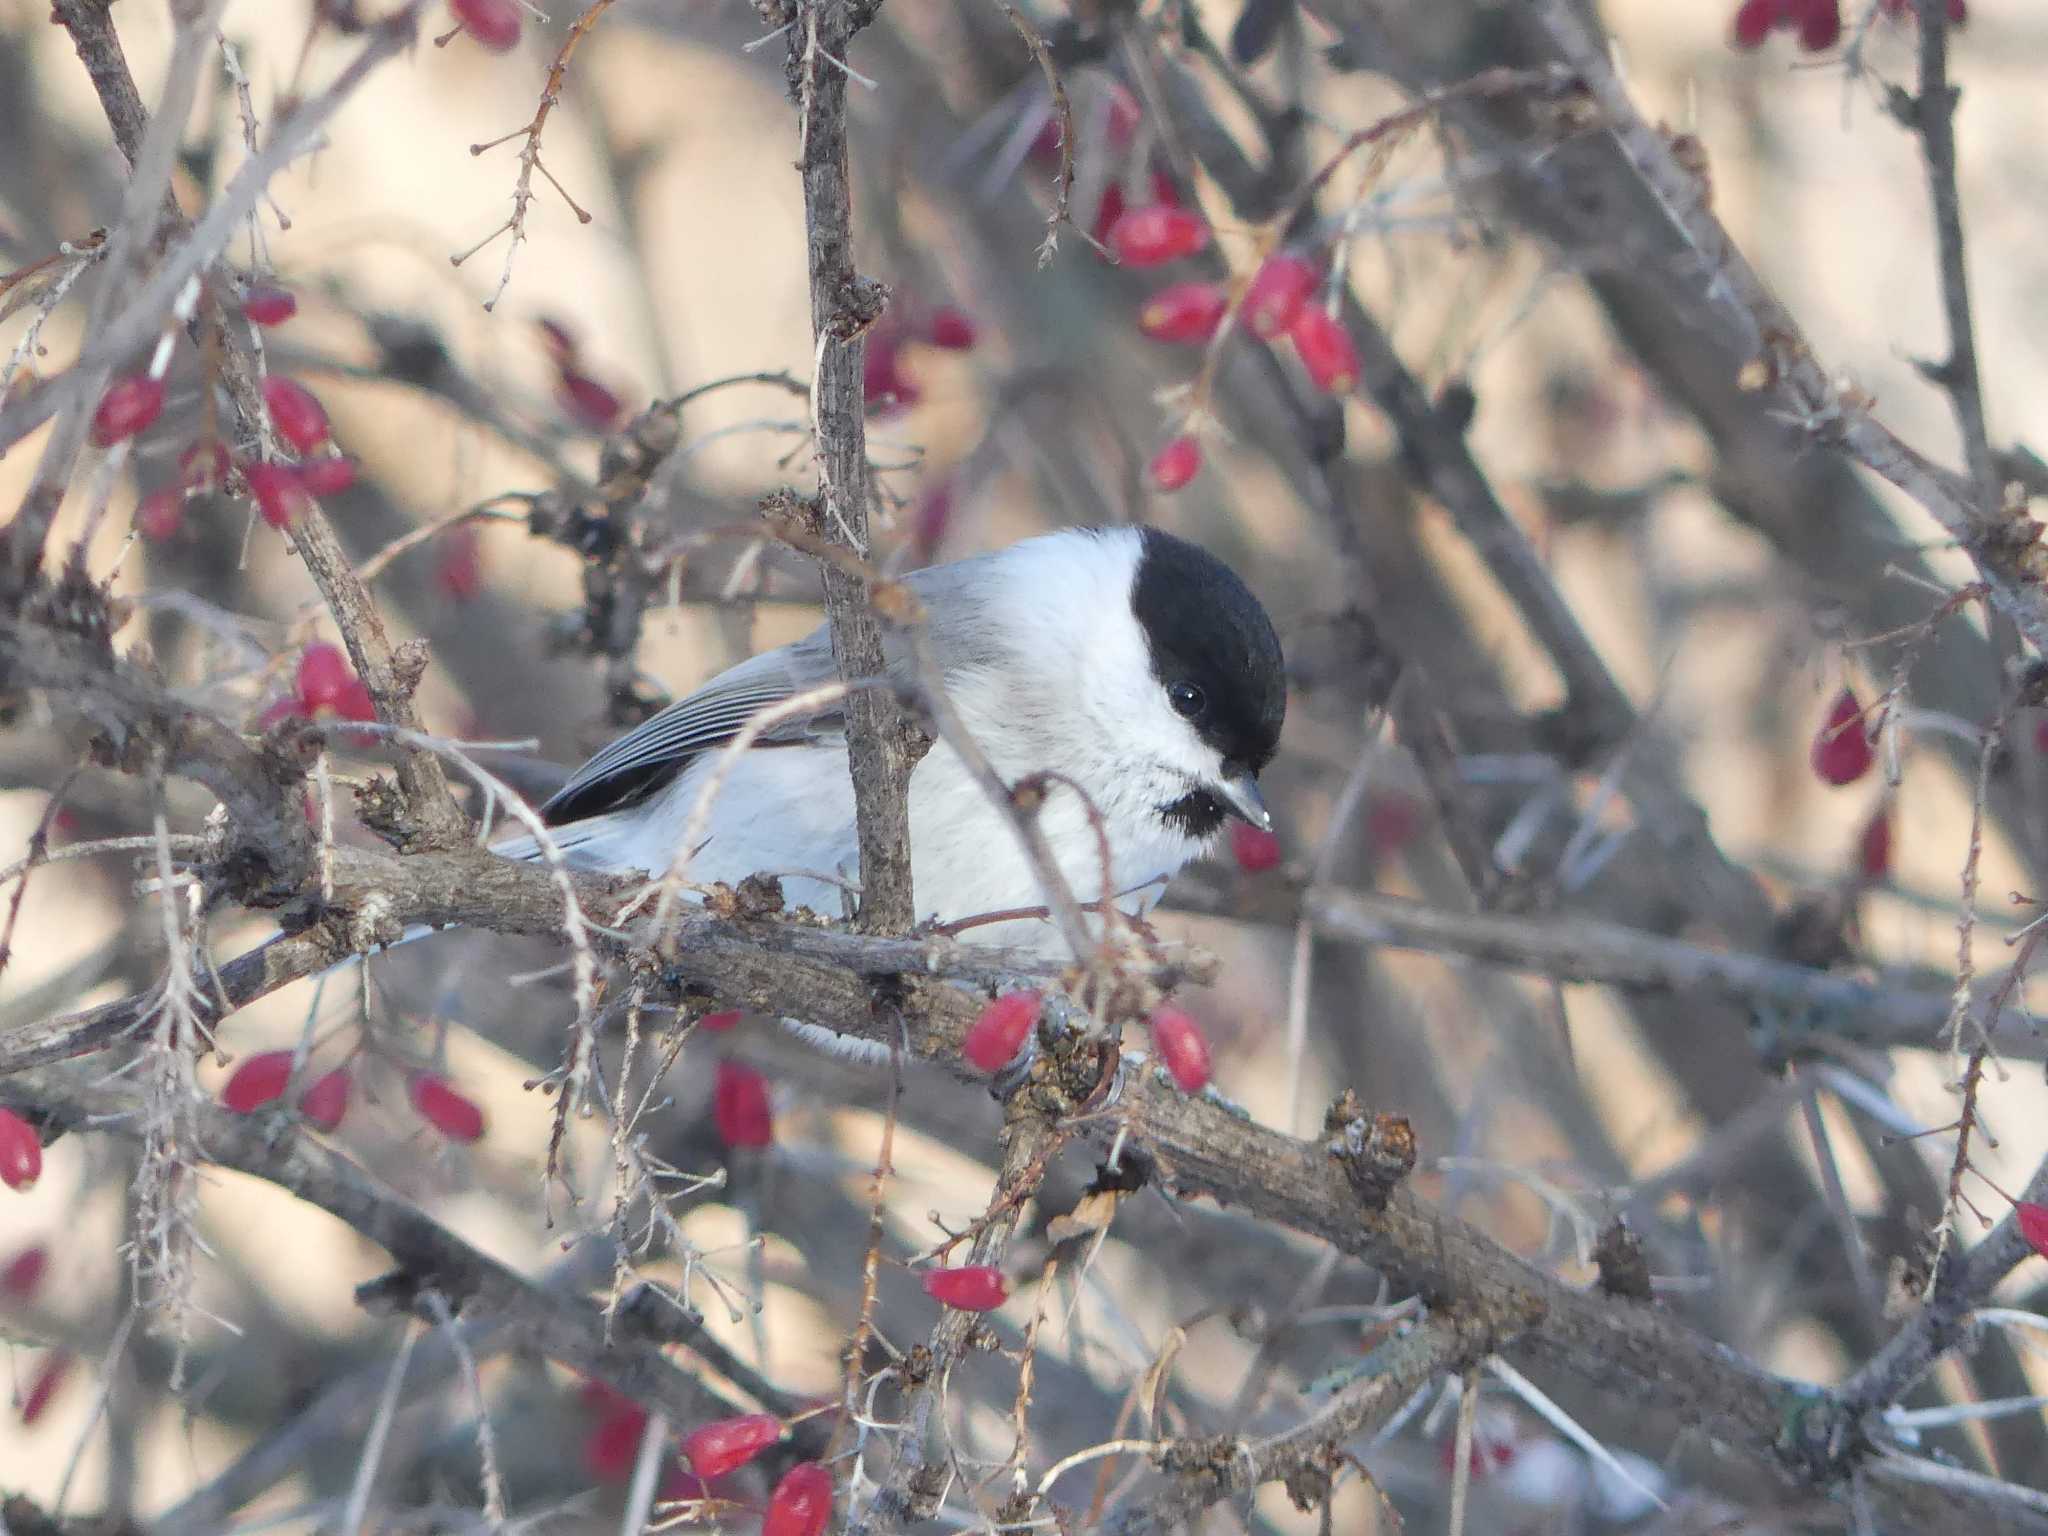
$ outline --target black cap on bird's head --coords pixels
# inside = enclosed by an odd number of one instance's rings
[[[1198,788],[1161,811],[1196,837],[1208,837],[1232,814],[1257,827],[1270,827],[1270,818],[1257,787],[1257,776],[1276,753],[1286,708],[1284,664],[1279,640],[1262,605],[1233,570],[1201,547],[1156,529],[1145,528],[1132,593],[1132,608],[1150,649],[1153,669],[1173,708],[1222,759],[1221,781]]]

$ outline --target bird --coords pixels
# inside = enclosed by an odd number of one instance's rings
[[[1066,528],[902,577],[924,607],[924,633],[957,719],[1005,783],[1052,774],[1037,818],[1057,866],[1077,900],[1144,916],[1183,866],[1212,848],[1230,819],[1271,829],[1258,777],[1276,755],[1287,706],[1283,650],[1267,611],[1230,566],[1196,544],[1148,525]],[[563,861],[582,870],[663,874],[675,866],[693,887],[769,874],[779,879],[786,904],[839,914],[861,878],[844,713],[839,701],[780,717],[739,754],[724,753],[752,719],[838,679],[827,625],[800,639],[738,663],[611,742],[573,772],[538,813]],[[1061,940],[1049,916],[976,917],[1046,910],[1049,903],[1018,831],[946,739],[936,739],[912,771],[908,791],[911,888],[919,923],[959,928],[967,941],[1053,951]],[[914,697],[913,662],[900,636],[887,642],[889,675]],[[542,840],[525,833],[494,845],[506,857],[538,858]],[[1096,817],[1109,844],[1106,870]]]

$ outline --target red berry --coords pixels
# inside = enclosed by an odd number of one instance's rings
[[[1810,754],[1811,770],[1824,782],[1838,787],[1854,782],[1868,772],[1875,760],[1874,747],[1865,732],[1861,708],[1852,690],[1844,686],[1830,707],[1826,720],[1814,738]]]
[[[69,1353],[61,1350],[54,1350],[47,1354],[22,1401],[20,1417],[23,1426],[32,1426],[41,1416],[69,1373],[72,1359]]]
[[[19,1115],[10,1109],[0,1108],[0,1182],[15,1190],[26,1191],[38,1181],[42,1167],[42,1145],[37,1132]]]
[[[932,312],[927,327],[927,339],[933,346],[947,350],[963,351],[973,349],[978,339],[978,328],[972,318],[959,308],[943,306]]]
[[[340,1126],[347,1110],[352,1084],[351,1076],[347,1069],[341,1068],[327,1072],[315,1080],[300,1097],[298,1108],[305,1119],[322,1131],[332,1133]]]
[[[28,1300],[39,1287],[48,1267],[49,1253],[45,1246],[38,1244],[21,1251],[0,1268],[0,1297],[20,1301]]]
[[[513,48],[519,40],[522,23],[520,8],[513,0],[449,0],[451,14],[480,45],[492,52],[503,53]]]
[[[943,1305],[960,1311],[987,1312],[1000,1306],[1008,1297],[1007,1283],[1000,1270],[990,1265],[970,1265],[927,1270],[920,1276],[926,1293]]]
[[[453,1088],[444,1078],[432,1073],[420,1073],[411,1078],[410,1099],[416,1112],[450,1140],[465,1143],[475,1142],[484,1135],[485,1119],[482,1109],[473,1101]]]
[[[717,1065],[714,1081],[713,1106],[714,1124],[727,1149],[768,1147],[773,1141],[773,1119],[767,1079],[752,1067],[738,1061],[724,1060]]]
[[[263,520],[269,525],[280,530],[288,528],[310,505],[310,497],[290,466],[272,462],[249,462],[241,466],[243,478]]]
[[[683,1453],[695,1475],[708,1481],[717,1479],[744,1465],[783,1439],[785,1432],[782,1422],[772,1415],[759,1413],[738,1416],[709,1423],[692,1431],[682,1442]]]
[[[1745,0],[1736,11],[1733,22],[1733,39],[1735,46],[1745,49],[1753,49],[1761,46],[1780,19],[1781,0]]]
[[[296,466],[297,478],[302,488],[314,497],[323,497],[340,494],[353,486],[357,477],[355,461],[339,454],[329,454],[308,459]]]
[[[1248,873],[1261,873],[1278,867],[1283,860],[1278,838],[1272,832],[1238,822],[1231,828],[1231,843],[1233,855],[1241,869]]]
[[[1244,325],[1255,335],[1271,341],[1287,333],[1303,307],[1312,298],[1321,276],[1306,258],[1294,252],[1282,251],[1268,258],[1258,270],[1247,289],[1243,304]]]
[[[623,404],[617,395],[593,378],[579,372],[565,369],[560,375],[557,385],[557,401],[569,417],[586,430],[602,433],[611,430],[623,412]]]
[[[248,1114],[280,1097],[290,1081],[294,1053],[289,1050],[274,1050],[247,1057],[235,1070],[221,1091],[221,1101],[225,1108],[237,1114]]]
[[[132,375],[113,381],[95,410],[90,430],[91,441],[96,446],[104,448],[132,437],[146,428],[158,418],[164,405],[166,388],[162,380],[142,375]]]
[[[555,320],[543,317],[534,322],[542,334],[543,343],[557,365],[567,369],[577,361],[579,354],[579,344],[567,326]]]
[[[1806,0],[1804,11],[1799,19],[1799,42],[1802,49],[1811,52],[1823,51],[1835,45],[1839,40],[1842,28],[1841,17],[1837,0]]]
[[[165,542],[175,537],[182,530],[184,518],[184,491],[175,487],[163,487],[146,494],[138,504],[133,517],[135,529],[145,538],[153,542]]]
[[[330,424],[324,408],[312,393],[292,379],[272,374],[263,381],[262,391],[267,411],[277,432],[300,453],[307,453],[330,437]]]
[[[225,446],[216,439],[192,443],[181,453],[178,461],[180,485],[187,490],[210,491],[224,483],[231,467],[231,459]]]
[[[982,1072],[994,1073],[1014,1060],[1039,1017],[1043,999],[1040,991],[1020,990],[1004,994],[990,1002],[981,1012],[963,1038],[962,1053],[966,1060]]]
[[[338,646],[321,642],[307,646],[300,656],[296,676],[297,699],[308,716],[335,705],[357,680],[348,659]]]
[[[1187,485],[1199,472],[1202,466],[1202,453],[1198,442],[1193,436],[1184,434],[1173,438],[1160,449],[1148,466],[1148,474],[1156,488],[1163,492],[1177,491]]]
[[[434,584],[443,595],[456,602],[466,602],[474,598],[482,589],[480,540],[474,527],[464,524],[453,528],[441,538],[433,576]]]
[[[1196,213],[1170,204],[1156,203],[1122,213],[1110,227],[1104,242],[1123,264],[1136,269],[1157,266],[1198,253],[1209,245],[1210,231],[1205,221]]]
[[[1891,821],[1886,807],[1880,806],[1866,825],[1859,841],[1858,860],[1862,878],[1873,883],[1888,878],[1891,868],[1892,836]]]
[[[363,723],[373,722],[377,717],[374,701],[365,684],[358,678],[351,681],[330,706],[332,716],[339,720]]]
[[[636,1405],[628,1403],[603,1417],[591,1430],[584,1441],[583,1457],[585,1468],[593,1479],[602,1482],[622,1481],[629,1475],[635,1463],[648,1420],[648,1413]]]
[[[1197,344],[1205,342],[1214,335],[1229,305],[1228,295],[1219,284],[1199,281],[1186,281],[1169,285],[1153,294],[1140,309],[1138,324],[1142,335],[1159,342]]]
[[[274,285],[253,285],[245,294],[242,305],[243,314],[253,323],[265,327],[279,325],[290,319],[297,313],[298,305],[295,295],[288,290]]]
[[[1149,1024],[1154,1045],[1169,1073],[1183,1092],[1192,1094],[1200,1091],[1209,1083],[1211,1072],[1211,1052],[1206,1038],[1194,1020],[1184,1012],[1172,1006],[1162,1006],[1153,1012]]]
[[[741,1010],[727,1010],[706,1014],[698,1020],[699,1028],[709,1032],[725,1032],[734,1029],[741,1021],[743,1014]]]
[[[1113,180],[1104,189],[1098,202],[1095,217],[1091,226],[1091,234],[1097,243],[1106,243],[1108,235],[1125,211],[1126,201],[1120,183]]]
[[[2036,1253],[2048,1258],[2048,1206],[2025,1201],[2015,1204],[2015,1214],[2018,1226],[2023,1236]]]
[[[830,1521],[834,1500],[833,1478],[828,1469],[818,1462],[804,1462],[790,1469],[778,1482],[771,1497],[761,1529],[761,1536],[821,1536]]]
[[[1306,372],[1317,389],[1328,394],[1346,393],[1356,385],[1361,371],[1359,356],[1348,332],[1341,323],[1320,306],[1306,305],[1299,310],[1288,332]]]
[[[884,419],[914,405],[921,399],[921,390],[913,380],[903,372],[901,347],[898,338],[885,337],[870,341],[864,360],[863,384],[864,400],[871,414]]]

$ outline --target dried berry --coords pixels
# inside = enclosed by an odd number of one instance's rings
[[[790,1469],[778,1482],[771,1497],[761,1529],[761,1536],[822,1536],[832,1516],[834,1495],[833,1479],[828,1469],[819,1462],[804,1462]]]
[[[303,386],[284,376],[272,375],[265,378],[262,389],[266,409],[277,432],[300,453],[307,453],[327,440],[331,430],[327,414],[317,398]]]
[[[1160,449],[1148,465],[1148,475],[1155,487],[1163,492],[1177,491],[1193,480],[1202,467],[1202,453],[1198,442],[1193,436],[1184,434],[1173,438]]]
[[[1165,1004],[1154,1011],[1149,1022],[1152,1039],[1162,1063],[1184,1093],[1198,1093],[1209,1083],[1211,1074],[1211,1052],[1206,1037],[1192,1018],[1178,1008]]]
[[[1824,782],[1837,787],[1853,783],[1869,771],[1875,760],[1874,748],[1864,729],[1861,706],[1852,690],[1844,686],[1832,703],[1825,721],[1814,738],[1810,754],[1811,770]]]
[[[744,1465],[783,1439],[785,1432],[782,1421],[769,1414],[748,1414],[717,1421],[699,1427],[686,1436],[681,1448],[695,1475],[713,1481]]]
[[[1008,1297],[1007,1283],[1000,1270],[990,1265],[969,1265],[928,1270],[921,1275],[923,1287],[928,1294],[943,1305],[960,1311],[987,1312],[1000,1306]]]
[[[449,0],[450,11],[458,23],[485,49],[498,53],[507,52],[518,44],[522,25],[521,10],[514,0]]]
[[[968,1062],[985,1073],[997,1072],[1014,1060],[1036,1022],[1042,1006],[1042,994],[1034,990],[1020,990],[1007,993],[991,1001],[981,1012],[963,1038],[962,1053]]]
[[[1283,251],[1268,258],[1257,271],[1247,289],[1242,309],[1244,325],[1255,335],[1271,341],[1287,333],[1321,281],[1318,271],[1306,258],[1296,253]]]
[[[450,1141],[472,1143],[480,1139],[485,1131],[485,1118],[481,1107],[451,1086],[444,1078],[432,1073],[419,1073],[412,1078],[409,1090],[411,1101],[416,1112]]]
[[[300,1096],[298,1107],[305,1119],[320,1130],[331,1133],[339,1127],[346,1114],[352,1086],[351,1076],[346,1068],[339,1068],[321,1075]]]
[[[26,1120],[10,1109],[0,1108],[0,1182],[15,1190],[26,1191],[36,1183],[42,1170],[42,1145],[37,1132]]]
[[[242,307],[243,314],[254,324],[267,327],[281,324],[290,319],[297,313],[298,305],[295,295],[282,287],[261,284],[251,286],[244,296]]]
[[[773,1141],[773,1119],[767,1080],[759,1071],[741,1062],[726,1060],[718,1064],[714,1077],[713,1108],[714,1124],[727,1149],[768,1147]]]
[[[1308,304],[1299,310],[1288,332],[1298,356],[1315,387],[1324,393],[1335,394],[1347,393],[1356,385],[1361,371],[1359,355],[1346,328],[1322,307]]]
[[[1109,227],[1104,243],[1124,265],[1135,268],[1153,267],[1196,254],[1208,246],[1211,231],[1198,214],[1168,203],[1158,202],[1122,213]]]
[[[114,381],[100,400],[91,422],[90,437],[93,445],[104,448],[132,437],[156,421],[163,408],[167,388],[162,380],[142,375],[132,375]]]
[[[224,1107],[237,1114],[248,1114],[282,1096],[291,1078],[294,1053],[289,1050],[274,1050],[250,1056],[239,1065],[221,1091],[221,1101]]]
[[[1231,846],[1234,857],[1240,868],[1248,873],[1262,873],[1278,867],[1283,860],[1278,838],[1272,832],[1245,824],[1234,824],[1231,830]]]
[[[1141,333],[1153,340],[1167,343],[1198,344],[1208,341],[1215,333],[1229,305],[1228,295],[1219,284],[1200,281],[1186,281],[1172,284],[1154,293],[1141,308],[1138,322]]]

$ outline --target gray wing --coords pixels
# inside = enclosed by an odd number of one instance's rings
[[[546,822],[558,826],[635,804],[665,785],[695,757],[729,743],[753,715],[836,676],[827,634],[822,628],[803,639],[739,663],[607,745],[575,771],[541,809]],[[836,707],[779,722],[758,738],[763,745],[777,745],[826,737],[841,728],[840,710]]]
[[[798,693],[837,679],[827,628],[821,626],[803,639],[741,662],[608,745],[581,766],[541,809],[549,825],[560,825],[631,806],[655,793],[697,756],[730,743],[751,716]],[[948,675],[990,660],[988,637],[976,619],[992,557],[984,556],[913,572],[904,579],[928,606],[931,643]],[[772,746],[825,739],[844,731],[843,711],[836,705],[778,723],[758,739],[760,745]],[[905,681],[911,665],[898,636],[884,636],[891,674]]]

